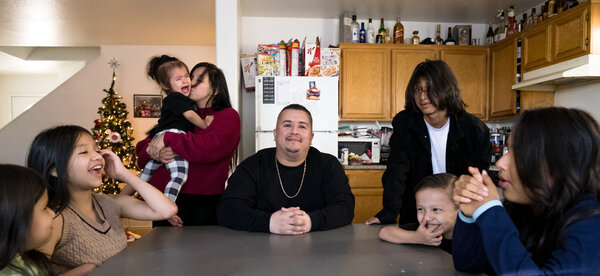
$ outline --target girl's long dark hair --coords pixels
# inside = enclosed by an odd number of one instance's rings
[[[562,246],[564,232],[569,225],[576,221],[600,214],[600,209],[568,211],[586,194],[591,194],[600,200],[600,128],[595,120],[583,110],[554,107],[549,108],[526,111],[517,119],[512,136],[512,150],[518,175],[526,193],[532,200],[531,205],[507,204],[507,209],[520,232],[520,238],[538,266],[542,266],[551,256],[552,251]]]
[[[37,171],[47,181],[49,198],[48,207],[58,214],[67,206],[70,200],[70,195],[67,186],[67,170],[68,164],[77,142],[80,136],[84,133],[91,135],[89,131],[79,126],[71,125],[60,126],[43,131],[36,136],[30,147],[27,159],[27,167]],[[54,170],[57,176],[51,175]]]
[[[46,188],[45,180],[35,171],[21,166],[2,164],[0,166],[0,271],[6,267],[24,275],[30,275],[31,270],[27,268],[35,267],[38,270],[40,275],[50,275],[50,264],[48,258],[43,254],[35,250],[31,250],[25,251],[26,240],[29,233],[33,217],[34,207],[36,203],[43,195]],[[22,267],[16,266],[11,263],[18,253],[21,257],[26,266]]]

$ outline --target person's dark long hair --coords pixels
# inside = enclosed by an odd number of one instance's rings
[[[215,65],[211,63],[206,62],[202,62],[195,65],[190,72],[191,76],[198,69],[205,69],[199,77],[197,82],[192,84],[193,87],[197,86],[202,79],[207,75],[211,85],[212,90],[212,94],[207,102],[207,105],[211,102],[213,110],[218,111],[232,107],[226,80],[225,76],[222,71]],[[205,108],[208,106],[203,106],[205,107],[198,106],[198,108]]]
[[[51,275],[49,259],[42,253],[35,250],[26,250],[26,240],[29,233],[33,217],[34,207],[36,203],[43,195],[46,188],[45,180],[35,171],[21,166],[2,164],[0,166],[0,270],[7,267],[23,275],[29,275],[32,271],[27,268],[35,267],[40,275]],[[26,266],[20,267],[11,263],[18,253],[21,257]]]
[[[221,69],[212,63],[204,62],[200,62],[194,66],[190,72],[190,75],[193,76],[194,72],[199,69],[204,69],[195,83],[191,83],[193,87],[197,86],[200,82],[207,75],[210,82],[212,92],[209,99],[204,107],[198,106],[198,108],[206,108],[211,102],[213,111],[218,111],[232,107],[228,88],[225,76]],[[238,152],[237,147],[230,163],[230,171],[234,170],[237,164]]]
[[[448,116],[464,112],[465,108],[465,103],[463,102],[456,78],[449,66],[443,60],[427,60],[417,65],[406,88],[405,95],[405,110],[414,112],[421,113],[415,103],[415,97],[417,89],[420,85],[421,77],[425,80],[427,88],[427,95],[433,106],[440,110],[446,110]]]
[[[564,232],[569,225],[576,221],[600,214],[599,209],[569,211],[584,195],[590,194],[600,199],[600,129],[597,122],[586,112],[576,109],[554,107],[542,109],[526,111],[517,119],[512,136],[512,150],[517,172],[526,193],[532,203],[527,206],[511,203],[505,205],[519,230],[521,241],[532,255],[533,261],[541,267],[550,257],[553,250],[561,247]]]
[[[48,194],[49,198],[48,207],[52,209],[55,213],[60,213],[68,204],[70,200],[70,195],[67,186],[67,171],[68,163],[74,150],[79,137],[84,133],[91,135],[87,130],[79,126],[71,125],[65,125],[45,130],[38,134],[34,139],[30,147],[27,159],[27,167],[36,171],[45,178],[48,184]]]

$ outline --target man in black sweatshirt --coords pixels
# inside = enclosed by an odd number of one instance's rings
[[[314,134],[312,130],[312,115],[303,105],[292,104],[285,107],[279,114],[274,135],[276,147],[261,150],[241,163],[229,179],[228,184],[217,209],[218,223],[231,229],[294,235],[319,230],[326,230],[350,224],[354,213],[354,197],[348,184],[348,180],[342,167],[336,157],[319,151],[311,146]]]

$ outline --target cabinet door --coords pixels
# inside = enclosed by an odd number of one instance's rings
[[[345,170],[351,190],[355,197],[355,206],[353,223],[363,223],[368,219],[374,216],[374,215],[383,208],[382,201],[383,190],[381,180],[384,170]]]
[[[588,24],[589,17],[588,10],[587,8],[577,13],[569,14],[568,16],[559,18],[553,25],[553,62],[556,62],[569,59],[589,53],[589,30],[590,24]]]
[[[488,90],[488,51],[487,47],[481,47],[475,46],[473,47],[463,46],[460,48],[449,47],[441,50],[441,59],[445,61],[450,67],[456,77],[463,101],[467,105],[466,110],[484,121],[486,118],[486,106]]]
[[[541,26],[522,37],[522,68],[524,72],[530,71],[548,65],[551,61],[551,26]]]
[[[516,71],[516,38],[500,42],[491,46],[491,74],[490,111],[490,118],[494,118],[501,117],[516,115],[516,94],[514,90],[512,90],[512,86],[515,81]]]
[[[428,59],[432,60],[436,58],[436,54],[435,49],[392,49],[391,53],[392,57],[392,87],[391,91],[392,107],[391,120],[399,112],[404,109],[405,101],[405,91],[414,70],[418,64]]]
[[[390,53],[388,48],[382,46],[376,47],[371,47],[359,45],[354,47],[350,46],[342,47],[342,65],[340,103],[340,116],[342,120],[384,120],[389,119],[391,106],[390,99]]]

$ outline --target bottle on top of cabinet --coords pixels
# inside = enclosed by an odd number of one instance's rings
[[[361,28],[359,32],[359,42],[362,43],[366,43],[366,38],[367,36],[366,31],[364,27],[364,22],[361,22]]]
[[[494,33],[492,23],[492,21],[490,20],[488,29],[486,37],[486,45],[490,45],[494,43]]]
[[[419,32],[416,30],[414,31],[413,32],[413,36],[411,40],[412,44],[418,45],[419,43],[420,45],[420,39],[418,35]]]
[[[400,21],[400,17],[397,17],[397,21],[394,27],[393,43],[396,44],[403,44],[404,42],[404,28]]]
[[[448,27],[448,33],[446,41],[444,41],[444,44],[447,45],[456,45],[456,41],[452,38],[452,28],[450,27]]]
[[[441,37],[441,25],[439,24],[437,24],[436,32],[436,36],[435,41],[434,41],[436,45],[442,45],[444,41],[443,40]]]
[[[369,22],[367,32],[367,43],[375,43],[375,34],[372,23],[372,19],[370,18],[369,17]]]
[[[384,44],[385,34],[386,30],[385,32],[384,18],[381,18],[380,26],[378,30],[378,32],[376,36],[376,43]]]
[[[352,41],[354,43],[358,43],[359,41],[359,35],[360,29],[359,25],[357,21],[357,17],[358,16],[354,15],[352,17],[351,27]]]

